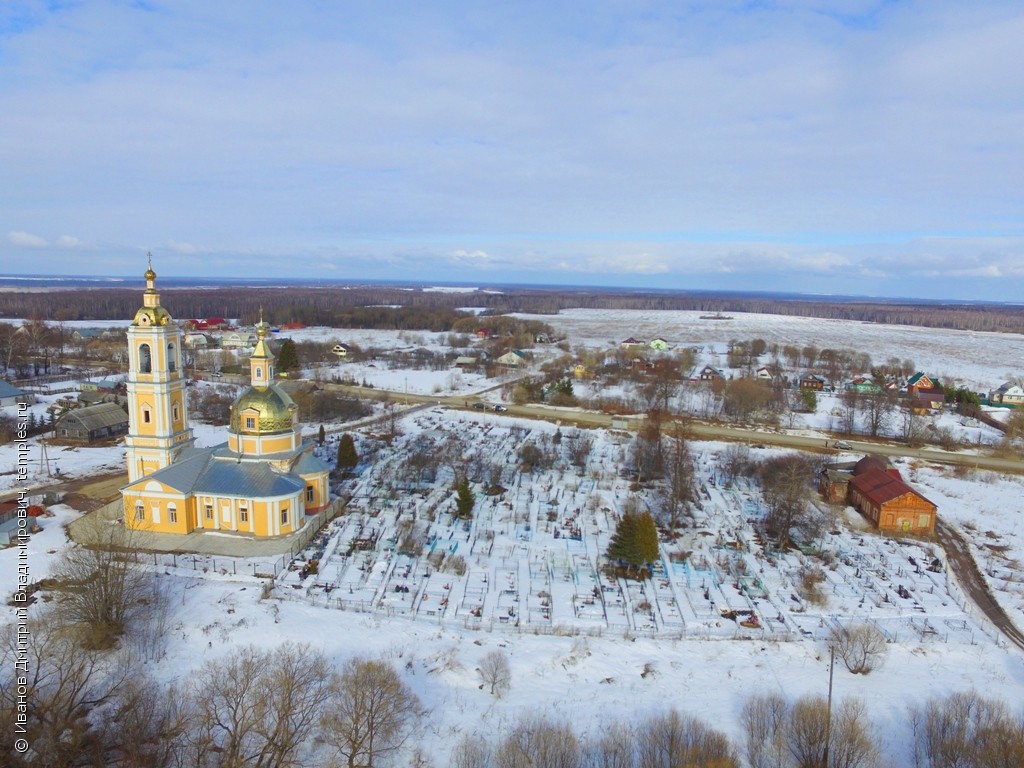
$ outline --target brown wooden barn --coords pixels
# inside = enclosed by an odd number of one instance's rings
[[[898,470],[888,465],[881,459],[874,457],[865,457],[856,463],[848,485],[847,501],[882,531],[921,534],[933,533],[935,524],[937,506],[912,488],[902,478]]]

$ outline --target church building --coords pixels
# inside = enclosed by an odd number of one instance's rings
[[[150,263],[142,305],[128,330],[129,366],[127,393],[129,404],[129,430],[125,441],[129,483],[121,489],[127,527],[154,532],[187,534],[195,531],[212,530],[261,537],[286,535],[303,528],[306,516],[321,511],[329,504],[328,465],[313,454],[313,444],[302,441],[295,402],[275,383],[275,358],[268,341],[269,326],[262,322],[256,328],[256,344],[250,359],[250,385],[233,402],[225,443],[209,448],[197,448],[187,416],[185,378],[181,363],[182,332],[161,305],[155,285],[156,275]]]

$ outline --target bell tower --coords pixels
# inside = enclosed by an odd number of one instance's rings
[[[182,368],[182,332],[173,322],[171,316],[160,304],[160,298],[155,286],[156,275],[150,254],[148,269],[145,273],[146,287],[143,297],[143,305],[137,312],[127,331],[129,364],[127,389],[129,408],[129,432],[125,439],[129,482],[133,482],[171,464],[182,449],[195,443],[187,420],[185,386]]]

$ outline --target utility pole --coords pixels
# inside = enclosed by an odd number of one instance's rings
[[[826,735],[825,745],[823,755],[824,758],[822,768],[828,768],[829,764],[830,745],[832,725],[832,705],[833,679],[835,648],[833,643],[829,645],[830,654],[828,692],[827,701],[827,712]]]

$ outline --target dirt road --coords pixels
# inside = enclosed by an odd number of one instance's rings
[[[1009,640],[1024,651],[1024,634],[1016,626],[998,603],[988,587],[970,551],[966,541],[959,532],[942,521],[937,519],[936,524],[936,536],[946,555],[948,566],[955,575],[968,597],[1003,634]]]

